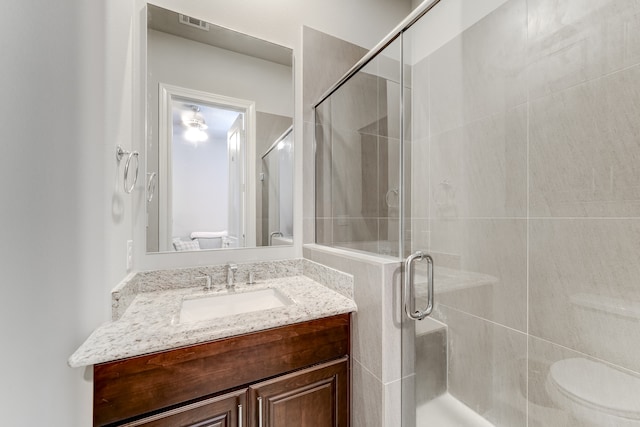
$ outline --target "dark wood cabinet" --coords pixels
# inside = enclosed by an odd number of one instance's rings
[[[348,427],[349,411],[348,380],[349,362],[347,357],[338,360],[279,377],[249,387],[250,411],[253,425],[260,427],[298,427],[302,426],[317,427]]]
[[[94,366],[94,426],[197,427],[283,427],[349,427],[349,386],[350,314],[339,315],[192,346],[101,364]]]
[[[127,427],[233,427],[246,425],[244,421],[247,419],[247,408],[246,403],[247,389],[242,390],[190,404],[185,405],[172,410],[168,410],[155,415],[148,416],[139,420],[127,423],[122,426]]]

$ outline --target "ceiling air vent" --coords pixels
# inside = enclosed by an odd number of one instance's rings
[[[183,24],[191,26],[205,31],[209,31],[209,23],[186,15],[180,14],[179,15],[179,22]]]

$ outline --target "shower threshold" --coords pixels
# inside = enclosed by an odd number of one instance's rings
[[[416,414],[417,420],[416,427],[427,427],[431,426],[446,427],[495,427],[494,425],[479,415],[450,394],[446,393],[424,404],[417,407]]]

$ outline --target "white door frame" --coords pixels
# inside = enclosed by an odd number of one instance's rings
[[[159,212],[159,251],[173,251],[172,242],[172,196],[169,190],[172,180],[172,167],[171,163],[172,155],[172,137],[173,133],[171,101],[175,97],[191,99],[196,103],[245,110],[245,146],[246,150],[245,181],[247,185],[245,193],[245,215],[246,247],[255,247],[256,241],[256,206],[255,195],[256,191],[255,150],[255,102],[162,83],[159,83],[159,175],[158,180]]]

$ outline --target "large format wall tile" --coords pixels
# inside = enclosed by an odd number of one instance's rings
[[[367,261],[357,254],[350,256],[340,255],[346,252],[333,249],[328,251],[316,250],[305,248],[304,256],[313,261],[350,274],[354,276],[354,299],[359,310],[352,316],[352,357],[361,364],[377,379],[381,381],[383,374],[383,342],[382,311],[383,307],[382,294],[383,266],[379,263]]]
[[[302,232],[303,244],[315,242],[315,232],[312,222],[315,217],[316,198],[315,194],[316,184],[315,167],[307,167],[303,169],[302,193],[303,195],[302,199],[303,207],[302,211],[303,223]],[[303,122],[303,141],[313,141],[316,128],[312,122]],[[315,165],[315,151],[302,149],[303,164],[308,165]],[[321,192],[318,197],[322,199],[323,192]],[[302,144],[297,144],[298,148]],[[322,136],[322,130],[319,135]]]
[[[460,220],[436,220],[431,222],[431,245],[430,249],[436,267],[435,285],[437,300],[447,305],[524,332],[526,331],[527,277],[527,240],[526,219],[494,219]]]
[[[432,217],[526,217],[527,187],[527,107],[523,105],[503,113],[485,118],[431,138],[430,156],[423,161],[430,161],[431,183]]]
[[[387,426],[383,422],[383,407],[384,403],[383,398],[384,390],[383,384],[356,360],[352,360],[352,384],[351,425],[355,427],[380,427]]]
[[[332,239],[333,243],[346,243],[369,242],[373,242],[377,244],[379,233],[380,220],[377,218],[334,218],[332,228],[333,232]],[[367,250],[362,247],[361,250]],[[356,245],[354,248],[358,248]]]
[[[314,117],[313,105],[326,90],[361,58],[366,53],[365,49],[308,27],[303,27],[303,116],[305,131],[302,145],[296,143],[297,148],[302,146],[304,163],[307,166],[315,164],[315,168],[305,167],[305,173],[303,177],[303,241],[310,244],[315,238],[314,228],[311,224],[314,216],[331,217],[331,185],[332,169],[331,144],[330,99],[326,100],[316,112],[318,117]],[[313,137],[314,131],[306,132],[312,124],[318,118],[316,133],[318,143],[317,152]],[[320,233],[317,241],[331,245],[331,238]],[[314,201],[314,192],[308,190],[316,186],[316,198]],[[316,224],[316,228],[322,228],[324,233],[324,227]],[[327,230],[328,236],[332,235],[331,230]],[[315,162],[311,159],[316,156]],[[314,207],[318,209],[316,214]]]
[[[379,77],[373,74],[366,73],[366,68],[355,75],[349,80],[341,86],[340,90],[336,92],[331,96],[332,104],[332,124],[335,129],[353,131],[364,131],[371,134],[378,135],[378,123],[386,114],[381,117],[379,105],[380,97],[386,96],[386,93],[380,93]]]
[[[345,73],[361,58],[366,54],[367,50],[363,48],[309,27],[303,25],[303,85],[303,99],[304,121],[313,121],[313,104],[318,101],[320,96]]]
[[[384,137],[380,136],[378,139],[379,154],[378,159],[378,185],[377,189],[379,206],[378,211],[380,217],[393,218],[398,218],[399,214],[399,202],[400,198],[399,193],[400,169],[400,139]]]
[[[382,339],[385,349],[382,360],[382,380],[385,384],[395,381],[400,380],[402,376],[402,368],[400,362],[402,358],[402,319],[403,313],[401,309],[402,291],[402,264],[398,261],[391,263],[386,263],[383,267],[383,274],[381,290]]]
[[[447,391],[447,354],[446,329],[443,328],[429,333],[419,334],[415,335],[415,375],[413,379],[415,383],[415,389],[414,394],[416,403],[419,407]]]
[[[327,99],[315,111],[315,150],[305,150],[305,157],[310,156],[315,156],[314,163],[316,167],[311,170],[314,174],[315,198],[315,217],[327,218],[332,216],[332,207],[331,203],[332,197],[332,156],[331,137],[332,133],[331,126],[331,100]],[[307,183],[305,179],[305,188],[307,187]],[[305,196],[305,201],[310,197]],[[309,214],[305,210],[305,215]]]
[[[429,56],[416,64],[412,65],[410,69],[410,90],[408,91],[410,95],[410,114],[405,114],[405,121],[411,131],[411,138],[421,139],[429,137],[430,123],[430,107],[429,86],[430,82],[429,77]],[[406,44],[416,43],[411,38],[412,33],[408,31],[407,36]]]
[[[530,257],[529,302],[530,306],[529,323],[530,334],[640,372],[640,292],[638,255],[640,251],[640,219],[542,219],[530,221]]]
[[[530,107],[530,215],[535,217],[546,216],[581,217],[640,216],[640,183],[638,179],[638,165],[640,161],[640,143],[638,145],[640,100],[640,66],[636,66],[534,101]]]
[[[384,426],[402,426],[402,380],[397,380],[383,385],[384,397],[383,416]]]
[[[405,182],[410,182],[410,188],[407,193],[410,201],[410,209],[406,210],[412,218],[419,219],[425,219],[429,217],[430,203],[430,186],[431,181],[430,160],[430,141],[426,137],[405,142],[405,151],[410,150],[411,156],[405,159],[405,165],[411,165],[405,171]]]
[[[363,204],[362,182],[364,166],[377,168],[377,161],[373,162],[367,157],[362,156],[363,142],[359,133],[355,131],[340,130],[333,128],[331,138],[331,159],[332,163],[331,190],[332,195],[331,206],[331,214],[335,217],[345,216],[353,217],[362,215]],[[377,148],[377,142],[366,141]],[[368,160],[368,164],[362,164]]]
[[[327,100],[316,112],[317,122],[316,130],[317,146],[316,167],[322,176],[318,177],[316,200],[318,218],[332,219],[331,234],[327,234],[326,223],[318,233],[323,239],[317,241],[357,249],[397,256],[399,204],[400,158],[399,129],[399,85],[393,79],[400,69],[399,64],[391,57],[375,58]],[[399,49],[399,45],[386,48]],[[330,122],[330,134],[327,126]]]
[[[325,245],[329,245],[329,246],[333,244],[333,219],[329,218],[315,218],[315,225],[314,232],[315,230],[316,243]]]
[[[375,376],[385,384],[401,379],[401,364],[402,314],[400,310],[401,290],[401,264],[398,260],[384,259],[366,254],[359,254],[342,250],[308,246],[304,249],[305,257],[339,270],[348,272],[354,276],[354,297],[358,310],[354,317],[353,342],[353,357],[361,363]]]
[[[529,89],[531,98],[534,99],[610,73],[640,62],[640,4],[634,0],[528,0],[529,16],[528,30],[529,40]]]
[[[436,317],[448,326],[447,331],[449,357],[448,366],[449,392],[463,403],[498,427],[526,427],[526,397],[522,395],[521,381],[526,377],[526,358],[527,350],[526,335],[493,323],[485,321],[439,304],[436,311]]]
[[[442,132],[456,128],[486,116],[501,112],[526,102],[526,25],[527,15],[526,2],[522,0],[511,0],[449,42],[430,56],[430,118],[431,135],[436,135]]]

